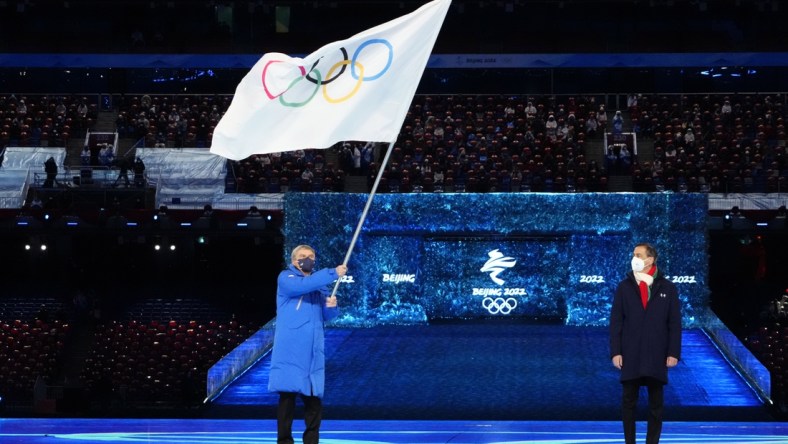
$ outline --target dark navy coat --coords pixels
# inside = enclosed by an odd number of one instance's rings
[[[650,298],[645,309],[642,304],[639,287],[633,273],[629,272],[624,280],[619,283],[613,301],[610,322],[610,357],[622,354],[621,382],[646,377],[654,378],[664,383],[668,382],[666,361],[668,356],[681,359],[681,316],[680,303],[675,285],[663,276],[658,269],[652,285]]]
[[[274,392],[293,392],[311,396],[323,397],[325,374],[324,330],[323,323],[338,316],[338,308],[326,308],[326,298],[331,294],[327,285],[335,281],[338,277],[335,269],[323,269],[306,276],[291,264],[288,269],[281,272],[278,278],[277,303],[277,314],[268,389]]]

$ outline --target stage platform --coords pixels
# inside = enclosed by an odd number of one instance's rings
[[[372,328],[331,328],[326,331],[326,386],[324,403],[325,417],[331,419],[388,420],[593,421],[614,421],[619,419],[621,390],[618,372],[608,358],[608,331],[606,327],[578,327],[556,324],[496,320],[487,322],[472,322],[406,326],[380,326]],[[669,372],[670,381],[665,390],[665,419],[672,421],[770,421],[771,417],[764,404],[742,377],[728,362],[701,329],[688,329],[683,331],[683,355],[680,364]],[[274,418],[278,395],[266,391],[270,361],[266,356],[228,387],[209,408],[209,415],[216,418]]]

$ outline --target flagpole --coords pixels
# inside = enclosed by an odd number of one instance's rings
[[[393,148],[394,142],[390,142],[389,145],[380,167],[364,208],[361,215],[350,244],[343,261],[343,265],[347,265],[351,254],[360,233],[363,224],[365,220],[386,166]],[[331,294],[332,297],[336,295],[341,279],[337,279]]]

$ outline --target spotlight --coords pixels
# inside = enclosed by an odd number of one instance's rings
[[[243,228],[256,229],[264,229],[266,225],[266,222],[256,206],[251,206],[246,216],[242,219],[236,223],[236,227]],[[268,215],[269,221],[270,219],[270,215]]]
[[[63,216],[62,220],[65,225],[66,226],[70,227],[74,227],[79,226],[79,219],[77,216],[71,215],[65,215],[67,216]]]
[[[40,249],[42,251],[46,251],[47,249],[47,245],[45,244],[41,244]]]
[[[161,246],[159,244],[155,244],[154,246],[154,250],[156,251],[160,251],[161,250]]]
[[[25,244],[24,249],[25,247],[26,252],[27,251],[31,250],[31,245],[29,244]]]
[[[16,226],[24,227],[25,226],[30,226],[35,225],[37,221],[33,218],[34,217],[23,215],[19,215],[21,216],[17,216],[15,222]]]
[[[171,244],[169,248],[171,252],[172,251],[175,251],[176,249],[176,245],[172,244]]]

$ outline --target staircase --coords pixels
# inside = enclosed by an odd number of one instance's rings
[[[110,111],[99,111],[91,132],[115,132],[116,127],[115,123],[118,115],[117,111],[114,110]],[[77,167],[81,165],[81,160],[80,156],[84,143],[85,139],[83,134],[83,137],[69,139],[64,164],[68,166]],[[118,150],[122,153],[126,152]]]
[[[367,184],[367,176],[349,176],[345,176],[344,189],[345,192],[354,193],[368,193],[369,191]]]
[[[116,128],[116,123],[118,113],[115,109],[110,111],[100,111],[94,124],[93,132],[115,132]]]
[[[59,370],[58,380],[64,380],[67,385],[73,385],[78,383],[87,358],[93,345],[95,334],[95,326],[90,322],[83,321],[73,323],[71,338],[67,347],[63,354],[64,359]]]
[[[367,180],[366,176],[356,176],[346,175],[344,179],[344,191],[351,193],[366,193],[369,191],[367,185]],[[332,164],[335,168],[339,168],[340,166],[339,154],[335,149],[331,148],[322,153],[326,164]]]
[[[609,175],[608,178],[608,192],[633,192],[633,179],[631,175]]]
[[[597,162],[597,164],[602,165],[604,164],[604,141],[603,136],[599,135],[595,138],[591,139],[586,139],[585,144],[586,160],[589,161],[593,160]]]

